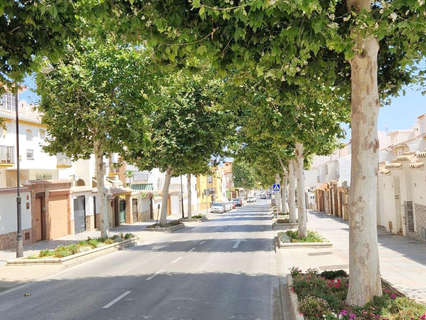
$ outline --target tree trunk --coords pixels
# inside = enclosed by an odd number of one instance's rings
[[[289,163],[289,195],[288,199],[289,209],[289,218],[291,223],[296,223],[297,217],[296,213],[295,200],[295,165],[294,160],[290,160]]]
[[[296,167],[297,175],[297,185],[298,207],[298,235],[301,237],[306,237],[307,235],[306,209],[305,199],[304,176],[304,154],[303,156],[304,149],[303,145],[299,143],[296,143],[296,155],[297,163]]]
[[[189,220],[192,216],[192,196],[191,191],[192,193],[191,186],[191,174],[187,174],[187,193],[188,209],[187,207],[188,215]]]
[[[379,110],[379,100],[377,78],[377,56],[379,48],[378,40],[373,37],[365,38],[356,34],[355,55],[350,62],[351,66],[351,124],[352,128],[351,149],[351,184],[349,198],[349,267],[350,275],[347,304],[361,306],[371,301],[373,297],[382,295],[377,238],[377,191],[378,155],[379,144],[377,133],[377,122]],[[363,9],[370,10],[370,1],[360,0],[353,0],[348,2],[348,10],[359,10]]]
[[[275,204],[277,207],[278,213],[282,212],[281,203],[281,192],[274,192],[275,196]],[[275,182],[276,184],[280,184],[280,175],[278,174],[276,174],[275,178]]]
[[[282,205],[282,211],[283,213],[287,213],[288,212],[287,201],[287,197],[286,193],[287,187],[287,176],[285,172],[282,177],[281,195]]]
[[[172,169],[168,168],[166,171],[165,175],[165,179],[162,191],[162,203],[161,208],[160,225],[164,226],[165,225],[167,224],[167,211],[168,207],[169,187],[172,173]]]
[[[101,217],[100,221],[101,237],[108,237],[109,223],[109,219],[106,204],[106,194],[104,181],[105,173],[105,169],[103,159],[103,153],[101,149],[100,143],[96,141],[94,144],[95,161],[96,171],[97,193],[98,203],[97,209]]]

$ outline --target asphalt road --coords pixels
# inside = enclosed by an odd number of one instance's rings
[[[275,255],[272,242],[271,217],[266,202],[260,200],[255,204],[250,204],[232,212],[216,216],[213,220],[195,224],[173,233],[161,235],[155,242],[148,243],[100,257],[69,269],[46,280],[33,283],[0,296],[0,320],[26,319],[39,320],[100,319],[104,320],[135,319],[173,320],[258,320],[281,319],[278,311],[280,303],[276,270]],[[24,296],[27,291],[31,296]]]

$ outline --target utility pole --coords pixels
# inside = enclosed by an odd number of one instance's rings
[[[184,209],[183,188],[182,175],[180,175],[181,191],[181,202],[182,214],[182,218],[184,218]]]
[[[16,82],[15,84],[16,89],[15,96],[15,104],[16,126],[16,152],[17,162],[16,160],[17,166],[17,196],[16,200],[17,206],[17,236],[16,257],[18,258],[23,257],[23,245],[22,230],[21,207],[20,184],[20,161],[19,156],[20,158],[19,145],[19,126],[18,103],[18,86]]]

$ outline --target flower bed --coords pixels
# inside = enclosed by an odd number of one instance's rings
[[[374,298],[373,301],[362,307],[351,306],[345,305],[345,299],[347,295],[349,279],[345,271],[341,270],[335,271],[327,271],[320,273],[314,270],[307,270],[306,274],[296,268],[292,268],[291,273],[293,278],[293,282],[291,290],[296,294],[299,302],[299,312],[301,312],[306,320],[326,319],[327,320],[339,319],[346,320],[426,320],[426,306],[417,303],[405,297],[388,285],[383,283],[383,296]]]
[[[281,242],[286,243],[308,242],[327,242],[322,236],[317,233],[312,231],[308,231],[307,236],[303,238],[299,237],[299,236],[297,231],[288,230],[290,231],[282,232],[278,233],[278,236]]]
[[[134,238],[134,234],[128,233],[124,235],[122,233],[120,236],[116,235],[112,237],[108,238],[101,238],[91,239],[90,237],[86,240],[74,244],[63,246],[59,246],[52,250],[41,250],[38,255],[36,255],[25,257],[27,259],[53,258],[61,258],[73,255],[100,247],[130,239]]]

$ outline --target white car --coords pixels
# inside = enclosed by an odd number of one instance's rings
[[[248,197],[247,202],[252,203],[252,202],[256,202],[256,198],[254,197]]]
[[[224,213],[225,211],[225,205],[223,203],[213,202],[211,207],[210,212],[215,213]]]
[[[224,203],[225,207],[225,211],[229,211],[233,209],[233,203],[231,202],[226,202]]]

